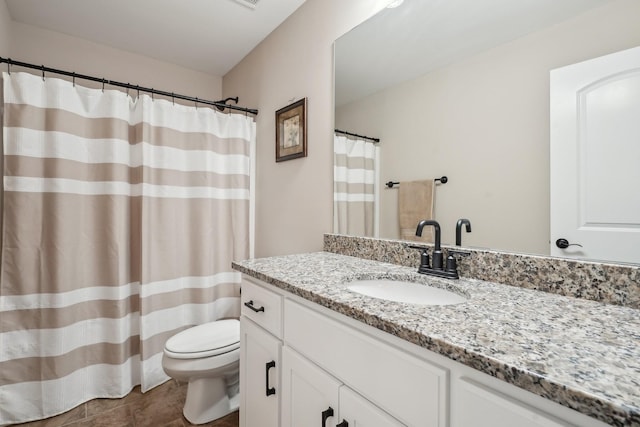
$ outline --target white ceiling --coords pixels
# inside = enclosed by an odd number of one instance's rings
[[[9,12],[13,20],[19,22],[63,33],[123,50],[143,55],[217,76],[223,76],[301,5],[306,0],[268,0],[248,1],[256,4],[255,9],[245,6],[247,0],[6,0]]]
[[[613,0],[408,0],[395,9],[384,9],[375,16],[337,40],[335,50],[336,76],[336,105],[340,106],[374,93],[382,89],[417,77],[461,59],[558,23]]]

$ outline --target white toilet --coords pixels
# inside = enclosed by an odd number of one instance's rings
[[[222,417],[238,409],[239,403],[239,366],[240,342],[239,319],[224,319],[196,326],[185,330],[169,338],[165,345],[162,366],[166,374],[177,380],[188,382],[187,396],[183,412],[186,419],[193,424],[203,424]]]

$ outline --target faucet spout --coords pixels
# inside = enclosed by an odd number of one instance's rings
[[[465,225],[466,231],[467,232],[471,232],[471,225],[469,220],[464,218],[458,220],[456,226],[456,246],[461,246],[462,232],[462,226]]]
[[[435,230],[435,251],[441,251],[441,230],[440,226],[438,222],[434,220],[423,220],[418,223],[415,235],[421,238],[422,234],[423,228],[428,225],[433,226]]]
[[[435,231],[435,239],[434,243],[435,245],[434,250],[432,256],[432,269],[443,270],[443,256],[441,248],[441,230],[440,226],[438,222],[434,220],[423,220],[419,222],[416,231],[416,236],[422,236],[422,231],[424,227],[428,225],[434,227]]]

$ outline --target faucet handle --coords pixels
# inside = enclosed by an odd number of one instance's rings
[[[455,258],[450,254],[449,254],[446,260],[446,271],[455,272],[453,271],[457,272],[457,262]]]
[[[420,256],[420,265],[419,269],[430,268],[430,260],[428,252],[428,248],[425,246],[408,245],[406,246],[412,249],[414,249],[421,250],[422,252]]]
[[[453,249],[447,249],[447,253],[446,266],[445,270],[450,273],[455,274],[456,278],[458,276],[457,267],[457,261],[454,255],[463,257],[467,257],[471,255],[471,253],[466,251],[462,251]]]

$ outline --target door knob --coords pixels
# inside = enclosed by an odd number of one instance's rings
[[[570,246],[575,246],[582,247],[582,245],[581,244],[573,243],[569,243],[569,241],[567,239],[561,238],[557,240],[556,241],[556,245],[558,248],[565,249],[569,247]]]

